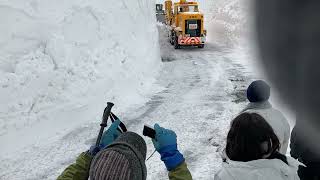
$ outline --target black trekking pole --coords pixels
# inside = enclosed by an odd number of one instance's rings
[[[112,107],[114,106],[114,104],[110,102],[107,102],[107,106],[104,110],[104,111],[101,124],[99,125],[101,126],[98,137],[96,142],[96,146],[98,147],[100,143],[103,133],[104,129],[107,125],[107,121],[110,115]]]

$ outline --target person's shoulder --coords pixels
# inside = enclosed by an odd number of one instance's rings
[[[262,159],[260,160],[251,161],[247,162],[229,161],[229,163],[223,164],[221,169],[215,174],[215,179],[213,180],[234,180],[234,177],[237,177],[237,180],[268,180],[270,176],[270,174],[273,175],[271,179],[275,180],[279,179],[276,172],[278,171],[276,163],[268,162],[269,166],[265,164],[267,160]]]
[[[273,107],[271,107],[270,110],[274,111],[274,112],[283,116],[284,117],[283,113],[277,108]]]
[[[281,111],[277,109],[272,107],[272,112],[274,115],[275,116],[278,118],[279,118],[285,122],[285,123],[289,125],[288,122],[287,118],[285,116]]]
[[[219,170],[215,173],[214,180],[226,180],[230,179],[230,175],[227,171],[225,166],[222,165],[221,169]]]

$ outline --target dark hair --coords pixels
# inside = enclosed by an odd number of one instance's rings
[[[278,151],[280,147],[280,143],[271,126],[267,123],[263,117],[258,114],[254,113],[242,113],[235,118],[231,123],[231,127],[228,133],[227,138],[226,153],[228,157],[232,160],[237,161],[241,161],[245,162],[260,159],[262,159],[263,155],[270,154],[272,155],[268,158],[275,158],[283,160],[274,154]],[[268,142],[268,150],[266,151],[261,148],[261,144],[264,142]]]

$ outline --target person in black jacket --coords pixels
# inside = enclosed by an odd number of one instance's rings
[[[308,137],[303,134],[306,134],[304,127],[300,122],[301,121],[297,121],[297,123],[293,129],[291,135],[291,145],[290,143],[291,153],[290,151],[291,156],[297,159],[306,165],[306,167],[302,166],[299,166],[299,168],[298,173],[301,180],[320,180],[320,174],[319,176],[320,166],[320,159],[319,152],[316,152],[314,148],[307,145],[305,141]],[[319,139],[315,139],[315,141],[319,141]]]
[[[291,155],[306,165],[306,167],[300,167],[299,174],[302,180],[320,180],[320,97],[320,36],[320,25],[319,21],[320,13],[320,0],[306,0],[302,1],[296,0],[266,0],[268,1],[255,0],[255,10],[257,37],[259,52],[264,68],[273,84],[279,91],[280,97],[288,104],[291,109],[296,111],[297,119],[296,124],[292,132],[291,143]]]

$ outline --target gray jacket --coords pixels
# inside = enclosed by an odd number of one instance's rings
[[[281,112],[273,108],[271,104],[267,101],[259,103],[249,103],[245,109],[242,112],[256,113],[262,116],[269,124],[273,129],[279,140],[281,146],[279,152],[282,154],[286,154],[287,152],[289,142],[290,134],[290,126],[287,120]]]

